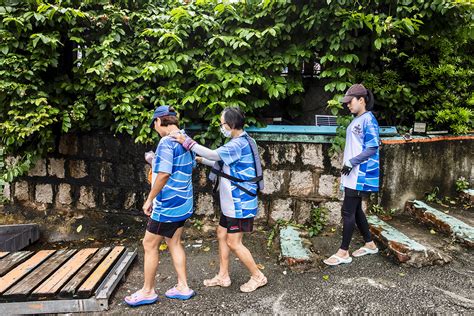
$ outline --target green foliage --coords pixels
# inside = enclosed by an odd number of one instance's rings
[[[355,6],[353,1],[330,1],[336,18],[329,20],[327,27],[340,32],[331,37],[324,34],[321,38],[323,55],[321,61],[325,69],[320,76],[332,79],[326,86],[326,90],[335,92],[334,99],[328,104],[334,114],[340,112],[341,108],[337,101],[346,87],[345,83],[361,82],[373,91],[376,99],[375,110],[381,122],[387,125],[412,125],[414,120],[427,122],[430,129],[447,129],[456,134],[465,133],[473,129],[472,111],[467,109],[473,106],[474,88],[473,79],[474,51],[473,39],[474,29],[474,3],[470,1],[416,1],[406,0],[395,3],[388,1],[378,1],[366,3],[364,8]],[[335,140],[335,149],[339,150],[344,144],[343,128],[347,126],[347,120],[341,127]],[[357,56],[345,71],[350,54]]]
[[[309,59],[311,51],[291,36],[299,24],[297,7],[267,0],[261,5],[229,4],[218,1],[199,1],[184,6],[181,0],[156,4],[152,1],[122,1],[111,3],[107,1],[64,1],[52,3],[41,1],[6,1],[0,8],[0,30],[3,40],[0,45],[0,92],[1,139],[7,154],[19,155],[18,164],[9,175],[21,175],[22,166],[31,165],[34,158],[52,150],[54,146],[54,136],[62,133],[107,128],[116,133],[126,133],[134,136],[137,142],[151,142],[154,136],[147,124],[154,106],[165,104],[175,106],[177,110],[193,116],[209,123],[209,128],[198,138],[214,140],[213,146],[222,141],[218,133],[219,115],[225,106],[240,106],[247,114],[248,124],[258,124],[253,113],[273,100],[279,100],[304,91],[299,75],[280,76],[284,67],[300,67],[302,59]]]
[[[307,228],[308,233],[310,237],[312,237],[318,235],[323,229],[327,221],[328,214],[328,210],[325,208],[321,207],[317,207],[317,208],[312,209],[310,217],[310,223]]]
[[[388,210],[383,208],[381,205],[377,204],[373,204],[370,209],[370,213],[373,214],[384,217],[390,217],[396,214],[396,209],[390,209]]]
[[[196,0],[189,4],[176,0],[157,2],[152,0],[120,1],[75,1],[39,1],[0,0],[0,139],[7,156],[16,156],[15,164],[3,173],[3,179],[9,181],[25,172],[41,156],[55,148],[55,137],[63,133],[101,129],[132,135],[137,142],[146,143],[155,140],[147,123],[154,107],[160,104],[174,105],[183,115],[185,124],[196,119],[209,125],[197,138],[202,141],[208,140],[213,147],[222,142],[218,129],[220,112],[225,106],[238,105],[246,112],[248,124],[259,124],[257,118],[261,109],[272,104],[284,103],[291,109],[301,103],[304,90],[300,69],[304,62],[318,62],[323,69],[318,78],[327,83],[324,88],[335,96],[327,105],[333,114],[340,115],[338,133],[332,150],[341,150],[344,145],[344,128],[349,122],[338,99],[351,84],[360,81],[373,89],[378,100],[377,107],[381,120],[391,124],[408,125],[415,119],[421,119],[461,134],[472,128],[473,22],[473,4],[469,1],[434,0],[430,1],[372,1],[362,6],[355,0],[319,1],[249,0],[236,3],[214,0]],[[287,66],[289,70],[287,77],[280,74]]]
[[[465,177],[460,177],[460,178],[456,180],[455,185],[457,193],[458,192],[462,192],[464,190],[469,189],[470,185],[469,181],[464,178]]]
[[[0,179],[0,205],[4,204],[4,203],[6,199],[4,195],[3,194],[4,190],[5,182],[1,177]],[[3,174],[4,172],[5,165],[4,162],[4,151],[2,147],[0,147],[0,174]]]
[[[436,113],[435,122],[448,125],[450,130],[451,130],[456,134],[464,134],[468,133],[471,129],[473,121],[474,116],[474,112],[470,109],[465,108],[461,107],[454,107],[451,109],[444,109]]]
[[[292,226],[300,229],[305,230],[307,229],[307,226],[300,224],[298,224],[292,220],[288,220],[278,219],[276,223],[271,229],[267,237],[267,248],[270,248],[273,244],[274,238],[275,240],[276,235],[282,227]]]
[[[439,191],[439,187],[435,187],[431,192],[425,194],[425,199],[427,202],[431,202],[438,203],[441,201],[438,197]]]
[[[271,248],[273,244],[273,242],[275,238],[278,231],[278,226],[279,228],[278,222],[276,226],[275,224],[271,229],[267,237],[267,248]]]
[[[289,221],[285,220],[278,220],[276,224],[272,228],[269,233],[267,239],[267,247],[270,248],[277,233],[281,227],[292,226],[300,229],[307,232],[309,237],[312,237],[317,235],[322,231],[325,226],[328,219],[328,208],[318,207],[311,210],[310,219],[307,225],[299,224],[296,223],[292,220]]]
[[[197,230],[202,230],[202,228],[204,225],[203,221],[199,219],[195,219],[191,221],[192,224],[194,228],[199,229]]]

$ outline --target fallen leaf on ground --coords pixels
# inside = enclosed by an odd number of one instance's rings
[[[206,252],[210,251],[210,247],[206,247],[202,249],[205,253]]]
[[[76,230],[78,234],[79,233],[81,232],[83,227],[81,226],[83,225],[79,225]]]

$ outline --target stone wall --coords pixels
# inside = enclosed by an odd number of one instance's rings
[[[8,198],[15,204],[19,204],[42,210],[55,208],[84,210],[89,209],[130,209],[137,208],[142,201],[147,188],[146,179],[147,168],[144,163],[143,156],[144,147],[135,145],[131,139],[125,138],[118,139],[104,134],[96,135],[68,135],[61,138],[58,143],[57,150],[47,158],[39,160],[34,168],[30,170],[27,176],[7,187]],[[15,158],[7,158],[7,165],[11,164]]]
[[[57,150],[47,158],[40,160],[27,176],[5,187],[4,194],[12,203],[4,209],[11,213],[19,207],[53,213],[57,210],[63,212],[87,214],[87,211],[141,214],[141,207],[149,189],[146,178],[149,168],[144,161],[144,152],[154,147],[135,144],[132,139],[125,137],[116,138],[105,133],[82,135],[65,135],[58,140]],[[304,142],[296,135],[279,135],[279,142],[258,140],[264,168],[265,187],[259,198],[259,210],[258,221],[263,224],[272,224],[281,219],[304,223],[309,220],[311,209],[322,207],[329,209],[329,225],[338,224],[340,219],[341,195],[339,191],[339,179],[342,156],[330,157],[328,138],[314,137],[313,141],[308,141],[308,134],[304,138]],[[378,203],[387,208],[401,208],[408,198],[421,198],[437,185],[444,194],[454,193],[454,181],[461,176],[474,180],[473,164],[474,136],[464,138],[434,139],[416,140],[408,143],[399,139],[385,139],[381,149],[382,168],[381,191],[378,196]],[[207,179],[208,168],[200,166],[194,172],[195,212],[199,217],[210,218],[219,217],[218,201],[213,198],[211,185]],[[12,157],[6,163],[12,163]]]
[[[143,157],[144,151],[153,150],[152,146],[137,145],[130,139],[126,137],[115,138],[105,133],[95,135],[65,135],[59,141],[57,151],[45,159],[41,159],[27,176],[6,187],[4,192],[13,205],[19,205],[40,210],[56,209],[69,210],[89,210],[141,212],[141,206],[146,198],[149,188],[146,178],[149,168]],[[340,159],[331,159],[328,154],[330,144],[312,143],[287,143],[259,142],[260,151],[264,168],[265,188],[260,194],[258,220],[263,223],[273,223],[280,219],[291,220],[303,223],[309,219],[311,209],[319,206],[328,208],[331,212],[331,223],[337,223],[340,211],[338,187],[339,179]],[[201,216],[219,216],[218,201],[213,197],[212,186],[207,179],[208,167],[200,166],[195,170],[193,178],[195,195],[195,214]],[[6,164],[13,163],[11,157]]]

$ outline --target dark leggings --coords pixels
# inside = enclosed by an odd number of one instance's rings
[[[342,210],[343,224],[343,235],[342,242],[340,248],[344,250],[348,250],[351,240],[355,224],[356,224],[362,235],[366,243],[371,242],[372,240],[367,220],[365,215],[362,209],[362,196],[364,196],[363,192],[345,188],[345,193]]]

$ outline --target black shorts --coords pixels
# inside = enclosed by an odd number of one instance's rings
[[[253,228],[254,218],[247,218],[243,219],[235,218],[228,217],[221,213],[219,224],[222,227],[227,228],[227,233],[249,232],[253,232]]]
[[[156,221],[151,218],[149,218],[146,229],[149,232],[153,234],[158,235],[169,238],[172,238],[177,229],[178,229],[184,226],[185,220],[184,221],[174,222],[160,222]]]

